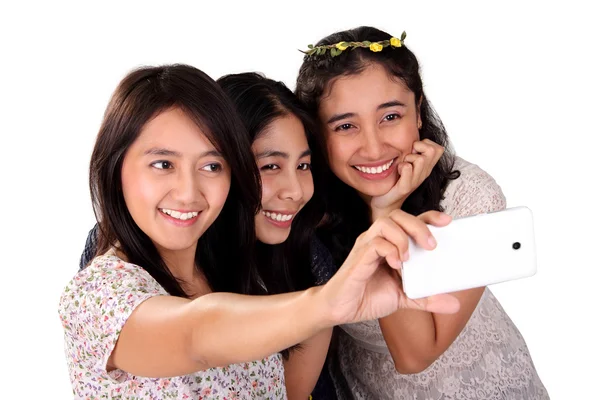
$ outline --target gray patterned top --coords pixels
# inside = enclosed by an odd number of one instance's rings
[[[395,370],[394,363],[388,350],[377,320],[341,326],[338,337],[337,350],[330,361],[330,369],[339,399],[383,399],[420,400],[549,399],[548,395],[538,376],[524,340],[518,330],[489,289],[486,289],[466,326],[451,346],[431,365],[423,372],[409,375],[400,374]],[[504,195],[492,177],[477,166],[457,158],[455,168],[461,170],[461,176],[456,180],[450,182],[441,205],[446,212],[456,218],[506,208]]]

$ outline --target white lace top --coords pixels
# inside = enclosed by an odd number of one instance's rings
[[[337,351],[332,360],[330,367],[339,399],[457,400],[514,399],[549,399],[548,395],[536,372],[524,339],[489,289],[486,289],[466,326],[451,346],[434,363],[421,373],[404,375],[397,372],[377,320],[342,326],[339,333]],[[454,168],[461,171],[461,176],[456,180],[450,182],[441,205],[446,212],[456,218],[506,208],[504,195],[492,177],[477,166],[457,158]]]

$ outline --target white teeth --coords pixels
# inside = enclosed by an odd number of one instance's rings
[[[394,159],[381,166],[375,167],[370,167],[354,166],[356,169],[364,173],[371,174],[377,174],[387,170],[390,168],[394,161]]]
[[[292,219],[293,218],[293,214],[285,214],[273,213],[265,211],[262,211],[262,214],[271,219],[277,221],[288,221]]]
[[[192,212],[182,213],[178,211],[167,209],[160,209],[160,211],[174,218],[179,219],[185,221],[192,218],[196,217],[199,213],[200,212]]]

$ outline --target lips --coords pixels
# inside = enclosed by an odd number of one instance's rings
[[[197,211],[183,212],[164,208],[158,209],[163,213],[172,217],[172,218],[179,219],[183,221],[194,218],[194,217],[198,216],[199,212]]]
[[[197,221],[202,213],[201,211],[176,210],[161,208],[159,208],[160,214],[170,223],[176,226],[181,227],[188,227],[193,225]]]
[[[392,165],[396,159],[396,157],[386,162],[380,163],[360,165],[353,165],[353,168],[363,173],[368,174],[380,174],[388,170]]]
[[[378,180],[382,180],[388,177],[393,174],[396,169],[395,165],[398,158],[398,156],[390,160],[375,163],[367,164],[360,164],[352,165],[352,167],[357,173],[360,177],[365,179],[374,181]]]
[[[285,211],[262,210],[261,212],[270,223],[277,227],[282,228],[289,228],[291,225],[294,217],[297,212]]]

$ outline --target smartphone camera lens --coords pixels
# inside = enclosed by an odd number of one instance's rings
[[[512,245],[513,249],[517,250],[521,248],[521,244],[518,242],[514,242]]]

